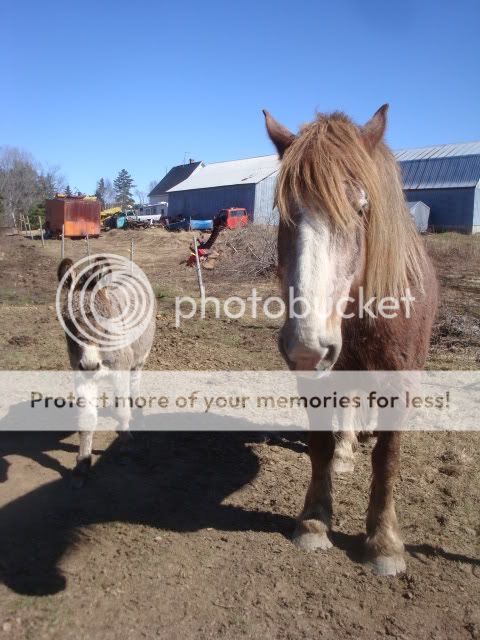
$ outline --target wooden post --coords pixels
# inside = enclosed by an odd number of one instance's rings
[[[26,228],[30,236],[31,241],[32,240],[34,239],[32,229],[30,223],[29,217],[27,216],[25,217],[26,223]]]
[[[196,260],[196,266],[198,282],[202,304],[205,296],[205,290],[204,288],[201,268],[198,252],[198,249],[196,239],[193,235],[193,241]]]
[[[130,270],[132,274],[133,272],[134,252],[134,242],[133,237],[130,242],[130,256],[131,266]]]
[[[24,216],[23,214],[19,214],[20,224],[20,230],[22,237],[23,235],[24,228],[26,232],[27,230],[27,228]]]
[[[45,247],[44,235],[43,231],[43,227],[42,223],[41,218],[42,217],[38,216],[39,227],[41,236],[42,247]]]
[[[63,260],[65,256],[65,245],[64,230],[64,226],[62,223],[61,242],[61,259]]]
[[[90,250],[89,239],[89,235],[88,232],[85,239],[86,241],[86,249],[89,265],[90,263]]]

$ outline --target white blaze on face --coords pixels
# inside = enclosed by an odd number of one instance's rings
[[[327,223],[321,216],[313,217],[303,212],[298,227],[298,236],[296,248],[296,267],[293,276],[293,284],[295,295],[307,301],[309,307],[309,313],[297,324],[297,337],[299,341],[313,349],[317,348],[320,336],[325,336],[327,320],[329,313],[329,304],[332,292],[333,268],[331,252],[330,231]]]
[[[327,217],[319,213],[311,214],[303,210],[297,224],[295,249],[296,253],[295,258],[292,262],[292,272],[288,278],[296,298],[306,301],[306,307],[297,302],[294,308],[296,312],[306,310],[302,318],[290,313],[283,331],[285,351],[289,359],[295,364],[296,368],[329,368],[335,363],[341,348],[341,318],[339,314],[345,305],[338,302],[348,296],[353,276],[347,275],[349,256],[344,255],[343,245],[333,236]]]

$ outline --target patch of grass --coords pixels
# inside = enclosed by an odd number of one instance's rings
[[[35,304],[36,302],[28,293],[24,291],[20,291],[14,288],[6,288],[0,287],[0,301],[6,304],[19,305]]]
[[[162,285],[154,284],[153,283],[152,287],[154,294],[157,299],[173,299],[179,294],[175,289],[166,287]]]

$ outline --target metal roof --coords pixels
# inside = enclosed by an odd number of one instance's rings
[[[445,144],[409,149],[402,149],[394,152],[396,160],[400,162],[424,159],[444,158],[451,157],[463,156],[480,155],[480,141],[476,142],[472,142],[455,144]]]
[[[470,156],[460,156],[433,158],[407,161],[400,161],[404,189],[452,188],[457,187],[474,187],[480,182],[480,155],[472,155]]]
[[[168,193],[180,191],[235,185],[250,184],[255,184],[263,180],[274,173],[279,169],[279,162],[277,154],[231,161],[208,164],[197,171],[184,181],[170,189]]]
[[[202,163],[201,161],[199,162],[190,162],[189,164],[179,165],[172,168],[148,195],[149,197],[161,195],[176,185],[188,178]]]
[[[471,142],[467,143],[439,145],[412,149],[404,149],[393,152],[401,167],[404,189],[410,190],[436,188],[473,187],[480,183],[480,142]],[[169,188],[168,192],[182,191],[245,184],[256,184],[278,171],[280,164],[277,155],[263,156],[209,164],[198,167],[190,176]]]

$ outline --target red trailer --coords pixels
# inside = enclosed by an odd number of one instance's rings
[[[101,204],[98,199],[80,197],[58,197],[46,201],[46,228],[50,229],[53,235],[61,234],[62,226],[64,224],[64,237],[95,237],[100,235],[100,218]]]

